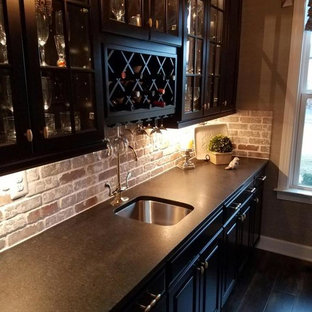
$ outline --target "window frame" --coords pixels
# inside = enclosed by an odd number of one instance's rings
[[[307,73],[307,66],[304,66],[304,63],[307,59],[306,54],[308,49],[302,50],[306,45],[306,41],[308,36],[304,30],[306,19],[306,1],[294,1],[294,8],[292,24],[291,42],[286,93],[282,135],[280,155],[278,185],[275,191],[277,191],[277,198],[280,199],[293,201],[312,204],[312,188],[303,187],[298,184],[299,172],[304,124],[305,111],[302,110],[303,104],[304,96],[312,97],[311,93],[306,91],[306,85],[303,85],[303,80]]]

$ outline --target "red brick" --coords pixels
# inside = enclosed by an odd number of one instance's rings
[[[61,184],[65,184],[73,181],[83,177],[87,174],[86,173],[84,169],[77,169],[70,172],[66,173],[61,176],[59,180]]]
[[[117,169],[115,168],[113,168],[109,170],[99,174],[99,181],[105,181],[113,177],[117,174]]]
[[[248,157],[258,158],[265,159],[269,159],[269,155],[268,153],[252,152],[248,152]]]
[[[57,202],[53,202],[55,203],[52,203],[48,205],[44,206],[40,209],[42,218],[44,218],[53,214],[58,211],[58,207]]]
[[[96,196],[92,197],[80,203],[75,206],[75,211],[78,213],[87,209],[95,205],[98,201]]]
[[[41,216],[40,209],[36,209],[38,210],[31,211],[28,215],[27,219],[28,223],[34,223],[40,220],[41,218]]]
[[[244,123],[248,123],[257,124],[261,123],[261,117],[240,117],[240,122]]]

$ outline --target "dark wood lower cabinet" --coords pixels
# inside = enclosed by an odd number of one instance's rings
[[[128,311],[134,312],[138,311],[171,312],[215,312],[222,311],[222,308],[233,289],[240,272],[246,264],[256,243],[260,238],[262,205],[263,181],[259,183],[259,174],[247,181],[232,198],[217,210],[208,222],[197,231],[173,257],[169,259],[165,266],[146,286],[139,295],[122,310],[118,309],[113,311]]]

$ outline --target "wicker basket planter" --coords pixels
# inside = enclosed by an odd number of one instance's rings
[[[232,152],[224,153],[215,152],[209,151],[208,154],[211,162],[216,165],[222,165],[229,164],[229,163],[232,159]]]

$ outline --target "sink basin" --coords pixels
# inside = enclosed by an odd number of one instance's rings
[[[156,198],[144,197],[139,197],[126,205],[115,210],[115,214],[122,217],[134,219],[143,222],[152,224],[165,225],[167,226],[176,224],[180,221],[191,212],[194,208],[191,206],[186,204],[168,200]]]

